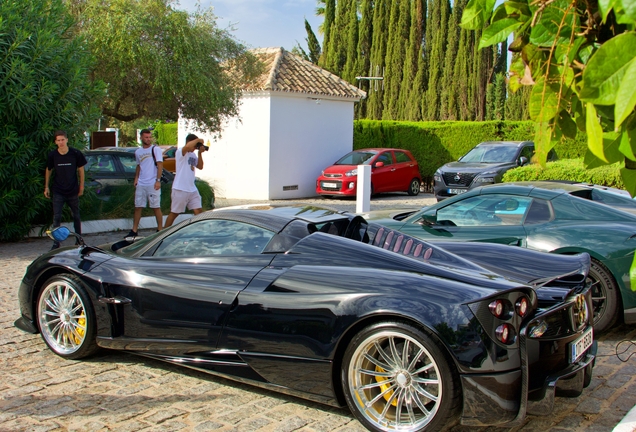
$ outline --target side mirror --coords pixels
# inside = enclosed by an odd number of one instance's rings
[[[433,212],[435,213],[426,213],[422,214],[420,221],[421,221],[421,225],[433,226],[433,225],[437,224],[437,212]]]
[[[83,238],[79,235],[75,233],[70,231],[66,226],[60,226],[46,231],[47,236],[53,240],[59,242],[61,242],[65,240],[71,235],[75,236],[81,245],[85,245]]]
[[[523,166],[527,164],[528,162],[528,158],[524,156],[521,156],[519,159],[518,165],[521,166]]]
[[[375,163],[374,163],[373,167],[375,168],[379,168],[384,166],[384,163],[380,161]]]

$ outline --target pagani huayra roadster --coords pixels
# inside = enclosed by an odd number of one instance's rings
[[[65,358],[76,359],[88,356],[101,347],[132,352],[336,406],[347,405],[358,420],[371,431],[430,431],[459,422],[465,425],[519,425],[527,414],[549,414],[556,394],[577,395],[590,383],[597,347],[593,338],[590,289],[585,280],[590,264],[589,255],[558,256],[502,245],[479,243],[449,243],[443,248],[366,221],[360,216],[317,207],[262,205],[205,212],[175,226],[142,239],[129,239],[96,247],[84,245],[62,248],[42,255],[29,266],[19,289],[21,316],[14,324],[25,332],[40,333],[51,351]]]

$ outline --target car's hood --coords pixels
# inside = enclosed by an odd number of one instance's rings
[[[333,174],[344,174],[344,173],[354,169],[357,169],[357,165],[333,165],[328,167],[323,170],[324,173]]]
[[[499,163],[480,163],[472,162],[468,163],[460,162],[452,162],[444,165],[438,169],[442,172],[453,172],[474,173],[481,172],[487,170],[495,170],[507,168],[517,165],[513,162]]]

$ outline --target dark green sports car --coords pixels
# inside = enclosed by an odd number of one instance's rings
[[[586,186],[546,182],[506,183],[477,188],[417,211],[396,210],[369,213],[365,218],[427,241],[477,241],[519,246],[540,251],[562,254],[588,252],[592,259],[589,278],[593,284],[594,326],[597,332],[609,329],[622,315],[626,323],[636,323],[636,295],[630,281],[630,271],[636,247],[636,215],[628,213],[630,200],[607,191],[595,190]]]

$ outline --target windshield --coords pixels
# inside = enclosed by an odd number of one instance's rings
[[[122,248],[116,251],[117,254],[127,256],[131,256],[135,254],[139,251],[145,248],[149,243],[153,242],[160,233],[154,233],[147,237],[142,238],[136,241],[132,244],[128,246]]]
[[[369,161],[378,153],[374,151],[355,151],[346,155],[337,161],[334,165],[367,165],[371,162]]]
[[[517,153],[517,148],[508,146],[496,145],[481,145],[474,148],[459,160],[465,163],[471,162],[486,163],[497,163],[512,162],[515,160]]]

